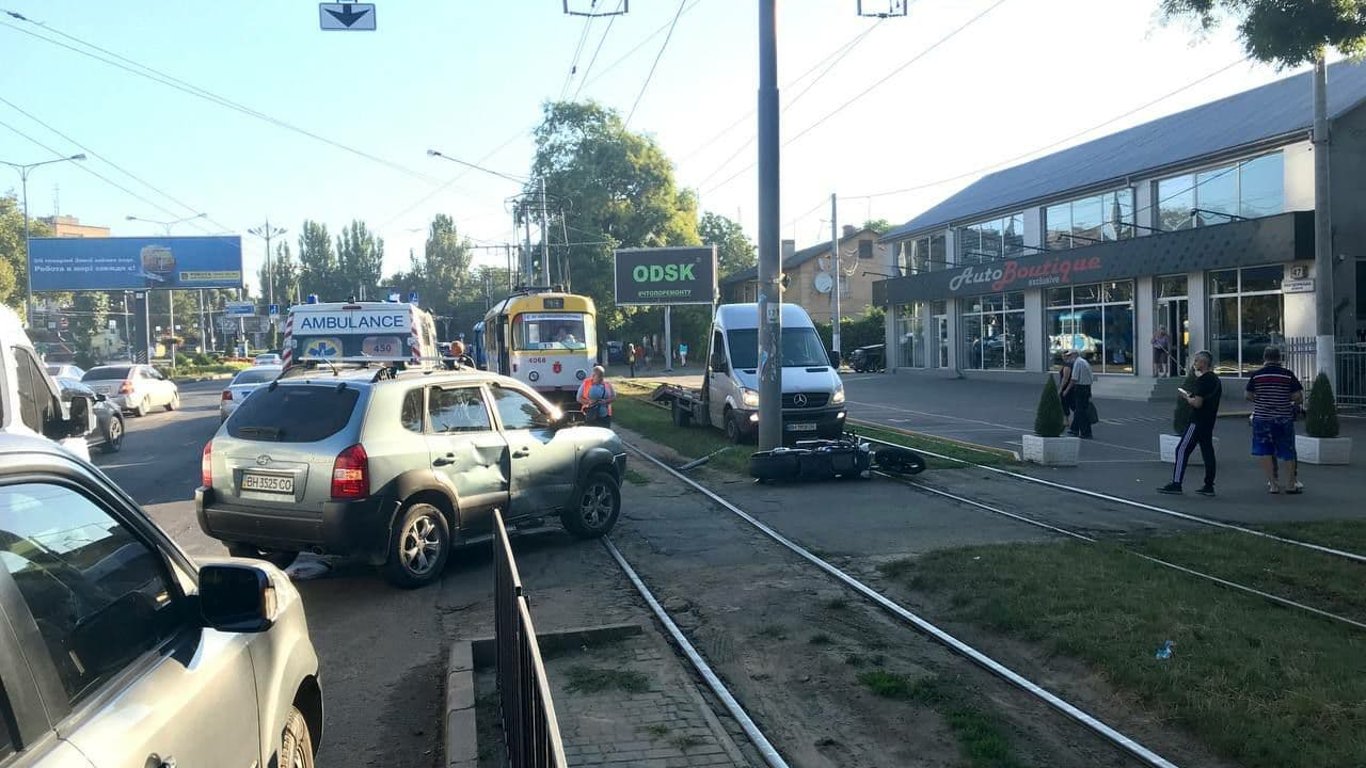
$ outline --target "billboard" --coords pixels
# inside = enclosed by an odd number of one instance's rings
[[[241,288],[243,283],[241,245],[239,236],[192,237],[36,238],[30,241],[29,269],[33,291],[126,290],[216,288]]]
[[[630,248],[615,250],[615,296],[617,305],[654,305],[713,304],[717,293],[716,250],[714,246],[691,247]]]

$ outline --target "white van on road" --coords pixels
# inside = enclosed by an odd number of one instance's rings
[[[93,400],[80,395],[73,395],[69,402],[63,402],[59,386],[48,373],[17,314],[11,308],[0,306],[0,432],[35,435],[48,438],[60,444],[75,455],[88,461],[90,457],[86,436],[97,427]]]
[[[707,365],[702,388],[695,390],[672,386],[661,387],[654,399],[671,401],[675,423],[682,426],[692,421],[721,428],[733,443],[753,439],[759,424],[758,338],[759,318],[757,303],[720,305],[716,310],[708,347]],[[844,432],[846,415],[844,386],[809,315],[797,304],[781,304],[782,332],[782,413],[784,442],[815,438],[836,438]]]

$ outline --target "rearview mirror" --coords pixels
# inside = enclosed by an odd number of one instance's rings
[[[68,405],[68,411],[69,415],[62,424],[61,437],[82,437],[94,431],[97,425],[94,410],[95,399],[83,394],[73,394]]]
[[[235,564],[207,564],[199,570],[199,599],[201,616],[205,626],[221,631],[239,633],[256,633],[268,630],[273,624],[276,606],[276,596],[274,587],[267,572],[257,565]]]

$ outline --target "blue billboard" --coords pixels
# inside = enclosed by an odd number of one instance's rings
[[[240,288],[244,284],[240,237],[236,236],[192,237],[34,238],[30,244],[29,269],[33,291],[128,290],[214,288]]]

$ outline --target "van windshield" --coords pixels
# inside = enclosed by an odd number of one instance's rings
[[[813,328],[784,328],[782,335],[782,366],[787,367],[808,367],[829,366],[829,361],[821,339]],[[739,369],[757,369],[757,365],[758,329],[733,329],[728,332],[732,367]]]

